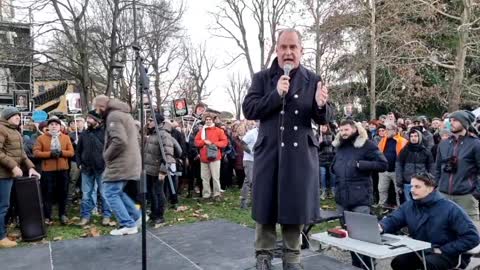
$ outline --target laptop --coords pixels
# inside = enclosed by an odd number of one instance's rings
[[[401,240],[396,238],[381,235],[378,226],[378,222],[377,217],[372,215],[348,211],[344,211],[344,215],[345,221],[347,228],[348,234],[350,238],[363,241],[381,245],[390,244],[396,242]]]

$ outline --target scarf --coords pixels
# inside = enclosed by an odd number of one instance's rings
[[[57,150],[61,151],[60,134],[60,132],[50,132],[51,137],[52,135],[50,150],[52,151]]]
[[[202,140],[203,140],[207,139],[207,135],[206,130],[208,128],[214,127],[215,125],[216,124],[212,124],[209,126],[205,125],[203,126],[201,136]]]

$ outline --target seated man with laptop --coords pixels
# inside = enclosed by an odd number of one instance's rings
[[[432,270],[446,270],[454,268],[460,263],[462,269],[467,266],[470,261],[470,256],[464,253],[480,244],[480,239],[476,228],[472,221],[462,208],[453,202],[445,198],[436,189],[436,182],[431,174],[427,173],[414,175],[411,180],[411,195],[413,200],[406,202],[402,205],[390,215],[379,222],[379,228],[382,233],[394,233],[407,226],[411,238],[432,243],[432,250],[426,254],[426,259],[427,269]],[[392,270],[423,269],[423,264],[421,258],[414,253],[409,253],[395,257],[391,264]]]

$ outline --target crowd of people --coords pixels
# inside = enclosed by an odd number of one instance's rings
[[[252,218],[256,221],[255,252],[257,269],[272,269],[273,251],[276,247],[276,224],[280,224],[283,238],[283,268],[289,270],[303,269],[300,259],[300,237],[304,224],[313,224],[319,219],[321,200],[333,197],[340,216],[346,211],[370,214],[373,206],[391,210],[392,214],[379,222],[379,231],[393,233],[406,226],[412,238],[432,243],[432,249],[426,253],[427,269],[449,269],[459,264],[466,266],[471,258],[465,253],[479,244],[480,155],[479,121],[471,112],[461,110],[445,114],[442,118],[402,117],[393,112],[370,121],[356,121],[354,114],[337,121],[333,117],[334,107],[328,100],[328,90],[318,76],[301,65],[300,60],[303,52],[300,33],[293,28],[279,32],[275,58],[271,67],[254,75],[250,89],[242,105],[245,117],[250,120],[223,122],[200,104],[195,108],[193,125],[188,128],[158,112],[149,115],[142,132],[140,123],[133,118],[128,104],[102,95],[96,97],[93,102],[94,110],[68,124],[53,115],[43,123],[20,125],[20,111],[10,106],[0,113],[0,222],[15,220],[15,201],[11,196],[14,179],[23,175],[39,178],[43,202],[43,214],[48,225],[53,222],[52,205],[58,203],[58,221],[65,226],[69,224],[68,209],[75,201],[75,190],[81,190],[80,221],[75,225],[84,226],[91,222],[94,212],[102,212],[102,225],[109,226],[113,214],[119,225],[110,235],[136,234],[142,226],[137,185],[144,167],[147,185],[150,223],[154,228],[164,224],[167,205],[176,210],[182,195],[196,198],[202,201],[222,202],[225,189],[235,187],[241,188],[240,209],[252,208]],[[421,263],[413,253],[394,258],[392,269],[409,269]],[[368,257],[352,255],[353,265],[365,269],[372,261]],[[7,238],[3,222],[0,227],[0,247],[11,247],[17,244]]]
[[[52,209],[54,204],[58,204],[58,222],[63,225],[72,225],[68,214],[71,207],[80,204],[80,220],[73,225],[85,226],[92,222],[94,213],[102,216],[101,225],[106,226],[114,224],[111,219],[114,214],[121,227],[111,232],[116,235],[136,233],[141,224],[138,208],[140,201],[138,182],[140,175],[140,144],[144,145],[149,220],[154,227],[161,226],[165,221],[164,214],[168,203],[173,211],[177,208],[182,193],[186,197],[215,202],[222,201],[224,190],[235,186],[242,189],[242,197],[238,205],[243,209],[248,209],[252,179],[253,157],[253,146],[256,140],[256,123],[252,121],[230,121],[223,123],[213,114],[205,112],[207,106],[200,104],[197,108],[195,126],[183,128],[176,120],[165,119],[162,113],[156,112],[149,116],[145,125],[145,137],[141,138],[140,123],[132,118],[128,104],[99,95],[95,100],[95,109],[82,116],[77,116],[69,121],[51,115],[48,120],[38,123],[28,122],[21,126],[20,112],[15,107],[8,107],[2,111],[0,122],[1,175],[0,186],[0,220],[5,220],[5,224],[18,222],[15,207],[13,178],[32,175],[39,179],[43,206],[43,214],[46,225],[52,225],[55,219]],[[1,225],[0,246],[5,247],[14,246],[15,242],[7,239],[5,227]],[[173,193],[166,174],[172,177],[174,189]],[[161,155],[160,142],[166,156]],[[245,134],[248,140],[242,141]]]

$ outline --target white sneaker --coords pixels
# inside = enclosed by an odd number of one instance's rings
[[[137,222],[135,222],[138,229],[139,230],[141,230],[142,226],[142,216],[140,216],[140,218],[135,221]],[[147,223],[150,219],[148,215],[146,217],[146,221]]]
[[[117,236],[128,235],[137,234],[138,232],[138,231],[137,227],[127,228],[129,227],[123,227],[121,228],[112,230],[110,233],[110,235]]]

